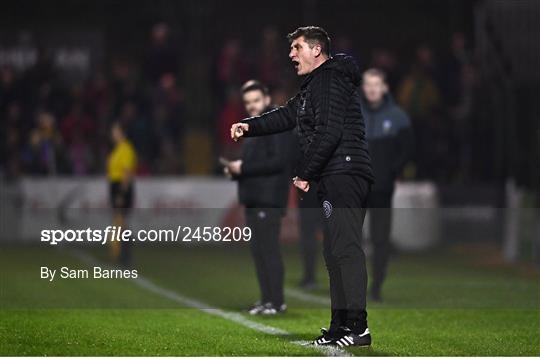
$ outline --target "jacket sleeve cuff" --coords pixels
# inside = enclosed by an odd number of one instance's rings
[[[302,160],[297,168],[296,173],[296,177],[297,175],[300,179],[308,181],[313,180],[313,178],[312,176],[307,169],[306,166]]]
[[[247,123],[249,126],[249,130],[243,134],[246,137],[248,137],[256,135],[260,132],[260,126],[258,122],[259,117],[252,117],[241,120],[242,123]]]

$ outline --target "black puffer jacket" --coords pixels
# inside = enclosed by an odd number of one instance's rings
[[[239,202],[243,204],[247,207],[270,208],[285,208],[287,205],[288,194],[291,181],[291,174],[294,163],[294,155],[292,152],[295,147],[295,134],[291,131],[262,137],[252,138],[246,138],[242,145],[242,164],[241,175],[235,177],[238,181],[238,186]]]
[[[322,176],[338,174],[360,175],[373,183],[373,177],[365,134],[365,126],[361,108],[361,97],[359,89],[361,74],[353,59],[349,56],[340,54],[333,57],[306,76],[297,95],[288,101],[286,105],[258,117],[249,118],[244,120],[250,126],[246,136],[257,136],[286,131],[297,126],[301,155],[295,174],[302,179],[318,181]]]

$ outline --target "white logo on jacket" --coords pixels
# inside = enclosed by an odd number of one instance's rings
[[[383,122],[383,132],[386,133],[390,132],[390,131],[392,127],[392,121],[388,119],[385,119]]]
[[[332,204],[328,201],[326,200],[324,201],[323,202],[323,209],[325,218],[327,218],[327,219],[331,216],[333,207],[332,208]]]

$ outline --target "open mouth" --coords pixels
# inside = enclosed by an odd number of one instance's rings
[[[298,61],[294,60],[292,62],[295,69],[298,69],[299,65],[300,65]]]

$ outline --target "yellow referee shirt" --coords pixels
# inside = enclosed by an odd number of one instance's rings
[[[127,140],[123,140],[116,145],[108,157],[107,172],[108,179],[112,182],[119,182],[123,180],[124,175],[126,171],[134,172],[137,164],[137,158],[135,150],[132,144]]]

